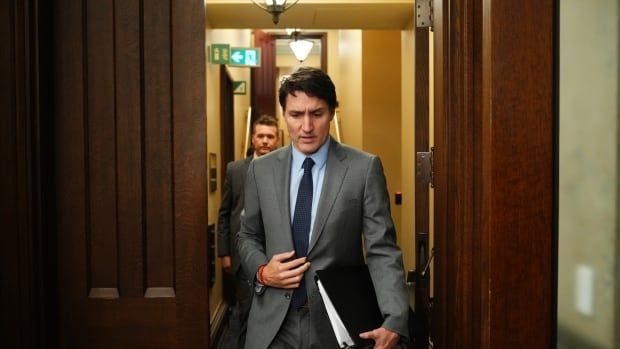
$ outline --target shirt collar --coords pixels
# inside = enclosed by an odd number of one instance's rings
[[[324,144],[313,154],[309,155],[304,154],[291,145],[292,151],[292,169],[296,170],[301,169],[304,161],[306,157],[311,157],[315,164],[315,168],[320,169],[325,165],[327,158],[330,143],[331,141],[329,136]]]

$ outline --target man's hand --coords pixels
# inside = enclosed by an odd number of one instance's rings
[[[291,258],[295,255],[295,250],[274,255],[269,262],[264,268],[262,274],[262,278],[265,285],[273,287],[290,289],[291,288],[298,288],[305,272],[309,269],[310,263],[306,261],[306,257],[289,260]]]
[[[232,264],[231,256],[221,256],[220,259],[221,265],[223,269],[227,272],[228,272],[231,270]]]
[[[393,332],[384,328],[378,328],[374,330],[366,332],[360,334],[360,337],[364,339],[371,339],[375,341],[374,349],[390,349],[394,347],[397,343],[400,337],[398,333]]]

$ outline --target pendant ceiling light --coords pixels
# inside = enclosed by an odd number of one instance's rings
[[[292,39],[289,43],[289,46],[293,52],[295,56],[300,63],[304,61],[308,56],[312,49],[314,45],[313,41],[304,39],[300,39],[299,34],[301,33],[298,31],[294,31],[291,35]]]
[[[280,15],[298,2],[300,0],[251,0],[254,4],[272,15],[272,19],[274,24],[278,25]]]

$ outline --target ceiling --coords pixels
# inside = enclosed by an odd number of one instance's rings
[[[414,16],[414,0],[302,0],[282,14],[278,26],[274,25],[271,19],[271,15],[255,5],[249,0],[205,0],[208,26],[214,29],[271,29],[300,28],[304,30],[311,29],[404,29]]]

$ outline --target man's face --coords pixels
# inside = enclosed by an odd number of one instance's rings
[[[261,156],[266,154],[276,149],[278,141],[278,135],[276,127],[267,125],[257,124],[254,128],[254,132],[252,136],[252,146],[255,151],[256,155]]]
[[[329,136],[330,122],[333,116],[328,106],[327,102],[316,97],[311,97],[300,91],[296,91],[294,96],[290,94],[287,96],[286,107],[284,111],[284,116],[289,134],[292,142],[296,149],[305,154],[309,155],[317,151],[324,143]]]

